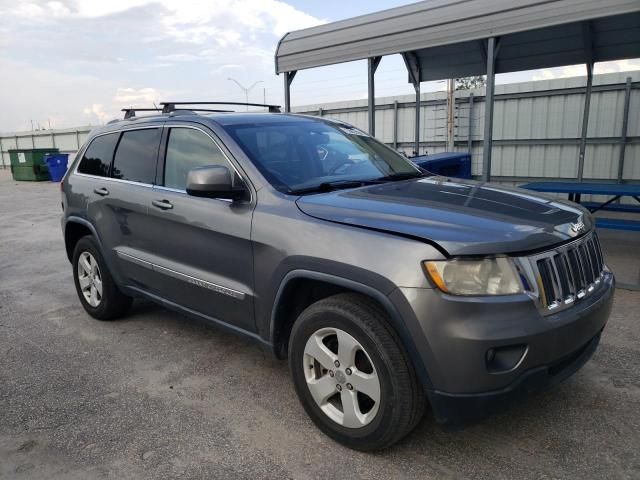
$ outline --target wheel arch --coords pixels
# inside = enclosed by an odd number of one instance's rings
[[[92,235],[101,251],[104,254],[101,242],[93,225],[85,219],[77,217],[69,217],[65,220],[64,227],[64,237],[66,253],[69,260],[71,262],[73,258],[73,254],[76,244],[83,236]]]
[[[272,309],[270,321],[269,340],[277,357],[282,359],[286,358],[289,336],[294,323],[299,313],[310,304],[318,300],[337,293],[350,292],[358,293],[375,301],[387,313],[390,326],[398,336],[419,378],[424,385],[431,385],[430,379],[418,350],[400,313],[386,294],[371,286],[350,279],[316,271],[304,270],[293,270],[286,274],[279,286]],[[299,288],[308,289],[310,285],[315,286],[321,285],[324,289],[321,296],[309,299],[295,294],[300,292]],[[296,306],[295,301],[302,302]]]

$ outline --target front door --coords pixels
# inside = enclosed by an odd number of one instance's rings
[[[190,196],[185,192],[187,172],[194,167],[217,164],[227,166],[232,172],[236,171],[234,166],[214,141],[213,136],[203,128],[192,126],[174,126],[165,128],[159,162],[159,171],[150,210],[153,228],[150,233],[154,239],[152,244],[158,294],[164,299],[248,331],[255,331],[253,312],[253,255],[250,237],[254,202],[250,199],[233,202],[226,200]],[[242,181],[236,173],[236,181]]]

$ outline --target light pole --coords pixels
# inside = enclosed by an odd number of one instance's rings
[[[247,87],[244,86],[234,78],[228,77],[228,81],[229,80],[235,83],[238,87],[244,91],[245,95],[245,103],[249,103],[248,98],[249,100],[249,93],[256,85],[260,83],[265,83],[262,81],[258,81],[254,82],[251,86]],[[246,109],[248,112],[248,106],[247,104]]]

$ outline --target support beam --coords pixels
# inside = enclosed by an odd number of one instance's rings
[[[420,94],[421,72],[421,68],[419,60],[416,54],[412,52],[407,52],[402,54],[406,66],[408,71],[410,81],[413,85],[416,93],[415,108],[415,124],[414,147],[414,156],[419,155],[420,133],[420,115],[421,101]]]
[[[420,83],[418,83],[414,86],[416,99],[415,112],[415,131],[414,136],[415,140],[414,149],[414,155],[416,156],[420,155],[420,148],[419,150],[420,142],[420,128],[421,106],[421,100]]]
[[[454,147],[455,123],[455,78],[447,79],[447,150],[453,151]]]
[[[627,140],[627,136],[629,111],[632,78],[627,76],[626,80],[625,97],[624,101],[622,125],[620,143],[617,179],[618,183],[622,183],[622,181],[624,170],[625,153]]]
[[[483,148],[483,168],[482,177],[483,181],[490,181],[491,175],[491,162],[492,144],[493,122],[495,84],[495,63],[497,50],[495,37],[492,37],[487,40],[487,50],[486,63],[487,67],[485,105],[484,127]]]
[[[472,92],[469,96],[469,102],[468,125],[468,137],[467,139],[468,145],[467,149],[470,156],[472,156],[473,134],[473,126],[474,104],[474,96]]]
[[[587,59],[586,65],[587,73],[587,83],[585,93],[584,108],[581,129],[581,139],[579,152],[577,178],[579,182],[583,180],[584,165],[586,146],[586,142],[591,98],[592,94],[593,72],[594,63],[593,60],[593,30],[590,22],[586,21],[582,23],[583,44],[585,55]]]
[[[584,106],[581,130],[578,164],[578,170],[577,175],[578,181],[582,181],[583,179],[585,155],[587,139],[588,122],[589,118],[591,96],[592,94],[593,70],[593,64],[591,63],[586,64],[587,72],[587,82],[585,94]]]
[[[397,150],[398,140],[398,101],[394,99],[393,108],[393,146],[394,150]]]
[[[284,72],[284,88],[285,108],[285,112],[290,112],[291,108],[290,101],[290,87],[293,80],[297,72],[296,70],[288,72]]]
[[[375,136],[375,80],[374,82],[375,73],[382,57],[372,57],[368,58],[368,128],[370,136]]]

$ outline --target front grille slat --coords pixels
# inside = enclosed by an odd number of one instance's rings
[[[600,281],[599,280],[601,270],[599,264],[599,262],[595,248],[593,240],[587,241],[587,251],[589,252],[589,256],[593,271],[594,278],[594,282]]]
[[[558,254],[553,257],[553,261],[556,269],[556,272],[558,276],[561,289],[561,299],[565,299],[571,294],[572,288],[570,284],[570,275],[568,270],[565,264],[563,255]]]
[[[535,256],[534,264],[539,280],[538,284],[540,292],[539,298],[544,308],[551,310],[568,305],[583,298],[599,284],[604,267],[604,261],[599,243],[596,234],[592,234],[565,247],[561,247],[555,250]]]
[[[567,251],[567,254],[571,268],[575,281],[576,291],[576,295],[585,288],[586,283],[585,276],[577,257],[577,253],[575,249]]]
[[[591,285],[594,281],[593,269],[591,263],[586,246],[583,244],[578,247],[579,257],[584,269],[586,278],[587,285]]]
[[[542,259],[537,262],[538,269],[542,285],[544,303],[548,307],[555,303],[555,292],[551,275],[550,263],[550,259]]]

